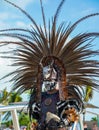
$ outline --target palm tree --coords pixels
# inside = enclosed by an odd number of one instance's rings
[[[3,90],[2,91],[2,97],[0,99],[0,103],[2,103],[4,105],[8,105],[10,103],[18,102],[22,101],[22,98],[20,94],[16,92],[8,92],[6,88]]]
[[[97,121],[97,117],[92,117],[91,121]]]
[[[21,95],[16,92],[8,92],[6,88],[3,90],[2,91],[2,95],[3,95],[1,99],[0,97],[0,103],[2,103],[4,105],[9,105],[11,103],[18,102],[22,101],[22,99]],[[5,120],[6,119],[7,120],[10,116],[11,115],[10,112],[6,112],[6,113],[3,119]]]
[[[28,125],[30,121],[28,114],[26,114],[22,112],[21,112],[19,116],[19,122],[21,127],[23,125],[28,126]]]
[[[87,86],[85,90],[84,96],[84,100],[85,104],[84,102],[85,106],[85,109],[88,108],[94,108],[99,109],[99,107],[92,104],[88,103],[90,99],[91,100],[93,97],[93,92],[94,92],[91,86]],[[83,117],[83,121],[85,121],[85,114],[86,110],[85,111],[83,114],[84,114]],[[94,117],[96,118],[92,118],[92,120],[96,120],[98,118]],[[93,114],[93,112],[89,112],[92,114]]]
[[[7,88],[3,89],[1,93],[2,93],[2,96],[0,98],[0,104],[4,105],[8,105],[9,91],[8,93]],[[3,114],[5,113],[0,113],[0,127],[1,125],[1,120],[2,114]]]
[[[10,94],[7,90],[7,88],[6,88],[2,90],[2,97],[0,99],[0,103],[4,105],[8,105],[9,100],[8,102]]]
[[[92,99],[93,97],[93,90],[91,86],[87,86],[84,91],[84,101],[83,99],[84,103],[85,109],[83,112],[83,122],[85,122],[86,107],[88,102],[88,101]]]
[[[8,103],[21,102],[22,100],[22,98],[19,93],[15,92],[12,92],[10,95]]]
[[[91,86],[87,86],[85,89],[84,100],[84,102],[87,102],[93,98],[93,90]]]
[[[2,97],[0,99],[0,103],[3,105],[9,105],[11,103],[18,102],[22,101],[22,99],[21,95],[16,92],[9,92],[8,93],[7,88],[6,88],[2,90]],[[4,115],[2,120],[7,121],[11,115],[11,113],[9,112],[5,112],[7,113],[2,113],[0,116]],[[8,123],[11,123],[13,121],[8,121]],[[0,121],[1,123],[1,119]],[[7,122],[6,121],[6,123],[7,123]]]

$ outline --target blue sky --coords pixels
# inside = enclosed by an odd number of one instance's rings
[[[63,21],[67,22],[68,24],[71,20],[71,23],[75,22],[75,21],[84,16],[89,14],[99,12],[99,0],[66,0],[66,1],[62,8],[59,16],[58,23],[59,24]],[[31,23],[29,19],[18,10],[12,6],[2,0],[0,0],[0,29],[12,28],[30,28]],[[8,0],[12,2],[13,2],[28,12],[35,20],[38,24],[42,25],[42,18],[41,13],[40,4],[39,0]],[[90,18],[85,21],[84,21],[78,25],[73,34],[73,35],[84,32],[88,32],[92,31],[94,32],[98,31],[99,33],[99,16],[95,16],[95,17]],[[43,2],[44,9],[45,11],[46,19],[47,23],[49,19],[51,19],[56,10],[57,7],[60,1],[61,0],[42,0]],[[14,68],[10,67],[7,67],[6,64],[11,64],[11,61],[7,60],[4,60],[0,58],[0,77],[1,77],[12,70]],[[99,100],[98,102],[99,94],[99,93],[96,93],[95,91],[93,100],[90,102],[93,103],[95,105],[99,106]],[[6,87],[10,86],[9,83],[4,84],[1,80],[0,83],[0,90]],[[99,37],[98,39],[94,41],[95,47],[97,50],[99,47]],[[88,110],[99,113],[99,110],[93,109],[88,109]],[[87,115],[86,118],[89,119],[95,115]],[[1,48],[4,49],[6,48]],[[9,48],[11,48],[10,46]],[[98,56],[97,58],[99,58]],[[7,51],[7,48],[6,49]]]

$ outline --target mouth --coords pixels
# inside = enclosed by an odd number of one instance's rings
[[[42,92],[49,92],[55,90],[57,90],[57,85],[56,81],[46,81],[44,82],[43,83],[42,88]]]

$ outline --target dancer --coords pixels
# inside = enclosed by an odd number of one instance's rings
[[[67,26],[65,26],[63,22],[58,26],[57,21],[59,14],[63,4],[64,4],[65,0],[61,0],[61,1],[53,17],[52,21],[48,23],[48,28],[46,23],[44,11],[42,3],[42,0],[40,0],[42,14],[44,26],[43,27],[39,26],[36,22],[27,12],[8,0],[3,0],[18,9],[29,18],[33,26],[29,29],[13,28],[9,29],[1,30],[0,32],[0,36],[5,36],[13,37],[19,39],[19,41],[15,41],[11,40],[10,42],[6,41],[1,41],[0,44],[2,46],[6,46],[7,44],[16,45],[17,47],[16,49],[8,53],[12,53],[12,55],[6,56],[6,52],[4,57],[14,59],[14,66],[16,66],[16,71],[12,72],[5,77],[12,76],[11,81],[14,81],[14,88],[11,90],[16,90],[20,93],[31,89],[31,95],[29,103],[29,112],[30,118],[34,118],[37,122],[36,129],[39,130],[56,130],[60,129],[62,130],[67,128],[75,124],[79,120],[79,116],[83,111],[84,106],[83,101],[83,91],[85,87],[90,86],[94,89],[99,89],[98,84],[93,78],[99,77],[99,63],[98,59],[94,59],[93,57],[99,54],[99,50],[94,50],[91,47],[91,43],[95,38],[99,36],[99,32],[80,33],[75,36],[68,41],[67,39],[77,26],[81,22],[91,17],[99,15],[99,13],[90,14],[78,20],[74,23]],[[27,33],[22,35],[23,34],[19,32]]]

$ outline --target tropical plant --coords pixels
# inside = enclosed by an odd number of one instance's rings
[[[12,120],[8,120],[10,121],[6,121],[1,124],[5,126],[8,127],[13,125],[13,124]]]
[[[9,105],[11,103],[18,102],[22,101],[22,98],[20,94],[16,92],[8,92],[6,88],[3,90],[2,91],[2,97],[0,99],[0,103],[2,103],[4,105]],[[6,112],[4,115],[3,120],[6,120],[10,117],[11,113],[10,112]]]
[[[28,125],[30,121],[29,115],[25,113],[21,112],[19,115],[19,122],[20,126],[24,125],[27,126],[28,126]]]
[[[10,103],[18,102],[22,101],[22,98],[20,94],[14,91],[15,92],[8,92],[6,87],[3,91],[2,89],[2,97],[0,99],[0,103],[4,105],[8,105]]]
[[[85,89],[84,96],[84,102],[87,102],[93,98],[93,90],[91,86],[87,86]]]
[[[91,121],[97,121],[97,117],[93,117],[92,116]]]
[[[22,112],[18,114],[20,115],[18,117],[19,121],[19,125],[22,126],[27,126],[28,127],[29,122],[30,124],[30,119],[28,115],[29,114],[27,114],[23,112]],[[13,124],[12,120],[11,119],[7,121],[7,120],[1,124],[6,125],[6,127],[12,126]]]
[[[12,92],[10,95],[8,103],[21,102],[22,100],[22,98],[19,93],[15,92]]]
[[[9,98],[10,94],[7,90],[7,88],[6,88],[2,90],[2,97],[0,99],[0,103],[4,105],[8,105],[9,101]]]

